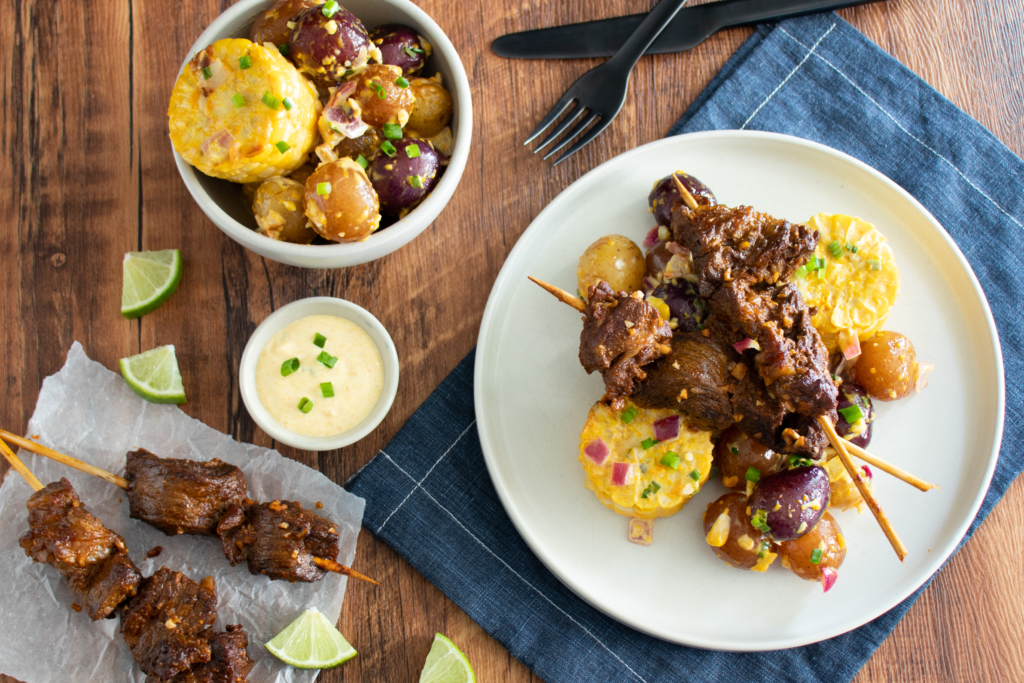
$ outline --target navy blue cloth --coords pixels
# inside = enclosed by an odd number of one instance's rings
[[[514,655],[547,682],[634,681],[649,683],[676,681],[847,681],[857,672],[907,611],[917,594],[875,620],[847,634],[806,647],[767,653],[711,652],[667,643],[625,627],[581,601],[549,572],[514,531],[490,482],[477,436],[473,403],[473,356],[471,352],[425,402],[392,442],[349,482],[349,489],[367,500],[364,523],[371,532],[392,546]],[[1024,163],[982,127],[837,16],[827,13],[758,28],[670,132],[744,128],[780,132],[814,140],[859,158],[901,184],[938,218],[966,254],[988,297],[1001,335],[1007,383],[1006,425],[999,462],[987,497],[968,535],[972,534],[1024,466],[1022,426],[1024,361],[1018,295],[1024,291]]]

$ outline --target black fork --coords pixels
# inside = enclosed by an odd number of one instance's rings
[[[571,86],[524,143],[528,144],[539,136],[572,105],[576,105],[534,151],[538,152],[552,142],[575,122],[576,126],[545,154],[544,159],[551,157],[591,125],[595,124],[553,164],[559,164],[588,144],[607,127],[620,111],[625,101],[631,71],[643,54],[684,5],[687,0],[660,0],[614,56],[586,73]]]

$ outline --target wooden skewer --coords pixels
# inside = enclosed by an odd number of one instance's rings
[[[673,173],[672,177],[684,201],[691,210],[697,210],[699,206],[695,199],[692,195],[681,182],[675,173]]]
[[[860,472],[855,466],[846,449],[845,442],[836,432],[831,422],[824,416],[818,416],[817,421],[825,432],[842,463],[853,480],[868,507],[878,522],[901,562],[908,553],[905,547],[878,503]]]
[[[313,557],[313,562],[320,568],[371,583],[378,586],[381,585],[378,581],[372,579],[346,566],[331,560],[317,557]]]
[[[939,486],[926,482],[907,472],[878,458],[862,448],[844,439],[844,445],[849,453],[861,460],[909,484],[922,491],[941,488]]]
[[[38,479],[17,456],[4,441],[0,441],[0,450],[11,465],[27,482],[36,491],[43,489],[43,485]]]
[[[62,454],[34,441],[16,435],[0,428],[0,437],[36,454],[46,457],[83,472],[103,479],[127,491],[128,481],[124,478],[106,471],[67,455]]]

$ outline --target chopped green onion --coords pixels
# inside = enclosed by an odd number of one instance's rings
[[[759,469],[753,467],[749,467],[747,471],[745,476],[746,480],[754,483],[758,482],[761,476],[761,473]]]
[[[420,156],[421,152],[419,146],[416,144],[410,144],[405,147],[405,151],[408,158],[416,158]]]
[[[843,250],[842,246],[837,239],[828,245],[828,248],[834,257],[837,259],[841,258],[843,254]]]
[[[322,12],[325,17],[330,18],[341,8],[336,0],[328,0],[324,4],[322,8]]]
[[[212,77],[212,70],[208,66],[203,68],[201,72],[204,80],[210,80]]]
[[[263,96],[261,101],[267,106],[275,110],[280,106],[280,100],[275,96],[268,91],[266,91]]]
[[[811,564],[819,564],[822,554],[822,550],[819,548],[812,550],[810,561]]]
[[[402,127],[396,123],[385,123],[382,129],[385,138],[394,140],[402,138]]]
[[[661,459],[661,464],[672,469],[677,469],[680,462],[680,458],[679,455],[672,451],[668,451]]]
[[[809,260],[806,266],[808,272],[819,270],[824,268],[826,264],[824,258],[813,255]]]
[[[243,95],[237,93],[231,98],[231,100],[235,108],[240,108],[245,105],[246,101]]]
[[[323,349],[327,340],[328,339],[321,334],[316,332],[313,342],[317,347]]]
[[[396,148],[390,141],[386,140],[380,146],[381,151],[385,153],[387,156],[392,157],[396,154]]]
[[[638,411],[635,406],[631,406],[621,414],[621,419],[624,423],[628,424],[638,415]]]
[[[806,265],[802,265],[794,271],[794,277],[798,278],[802,278],[807,275],[808,271]]]
[[[856,245],[848,242],[845,246],[846,250],[851,252],[852,253],[857,253],[859,249]]]
[[[288,56],[290,52],[290,47],[288,43],[285,43],[277,46],[280,54],[283,56]]]
[[[762,542],[762,543],[758,553],[758,558],[764,558],[770,547],[770,543],[767,541]]]
[[[415,59],[419,55],[425,54],[423,49],[416,47],[405,47],[404,50],[407,55],[411,58]]]
[[[344,73],[343,75],[343,79],[346,79],[351,76],[355,73],[355,70],[351,69],[347,69]]]
[[[275,145],[280,152],[283,153],[287,152],[290,148],[287,142],[283,141],[279,141]]]
[[[361,153],[356,159],[356,161],[363,169],[367,168],[369,163]]]
[[[854,404],[846,408],[839,409],[839,413],[843,415],[844,419],[851,425],[862,419],[864,415],[859,405]]]
[[[335,396],[332,383],[330,381],[325,383],[321,383],[320,386],[321,391],[324,398],[330,398]]]
[[[313,402],[309,399],[307,397],[303,397],[298,404],[298,409],[303,413],[309,413],[313,407]]]
[[[379,99],[385,100],[387,98],[387,94],[384,89],[384,87],[379,83],[375,81],[369,83],[369,87],[375,91]]]
[[[418,175],[408,176],[408,181],[410,185],[415,188],[423,188],[422,180],[421,176]]]
[[[285,377],[296,371],[300,366],[300,360],[296,357],[294,357],[285,361],[284,362],[281,367],[281,375]]]
[[[647,486],[641,495],[641,498],[646,499],[651,495],[656,493],[662,488],[656,481],[652,481],[648,488]]]
[[[765,510],[757,510],[751,520],[752,526],[764,533],[770,533],[770,528],[766,521],[766,516],[767,514]]]
[[[720,473],[717,465],[712,465],[709,474],[708,480],[714,479],[719,476]]]
[[[651,438],[647,438],[641,442],[641,446],[646,450],[651,448],[659,442]]]
[[[867,262],[871,271],[880,271],[882,266],[881,261],[876,259],[869,259]]]
[[[400,89],[405,89],[409,87],[409,81],[401,76],[396,79],[395,83]]]
[[[790,455],[789,458],[789,466],[793,468],[805,466],[811,466],[813,462],[809,459],[796,455]]]
[[[285,110],[290,111],[295,105],[294,100],[289,97],[285,97],[282,101],[283,107],[284,105]]]
[[[249,55],[244,55],[239,58],[239,65],[240,69],[249,69],[251,66],[251,59]]]
[[[698,470],[694,470],[689,473],[690,478],[691,478],[696,481],[699,481],[701,477],[701,473]]]
[[[735,445],[731,445],[730,447],[730,451],[733,455],[737,455],[739,454],[739,450],[737,446]]]
[[[325,351],[322,351],[317,357],[318,361],[329,368],[333,368],[337,362],[338,358],[329,354]]]
[[[331,193],[331,182],[321,182],[316,184],[316,193],[321,196],[325,196]]]

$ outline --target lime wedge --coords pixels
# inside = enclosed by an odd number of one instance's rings
[[[179,404],[185,403],[186,399],[173,344],[157,348],[119,361],[120,371],[127,384],[140,396],[150,402]]]
[[[314,607],[307,610],[265,645],[266,649],[283,662],[300,669],[323,669],[335,667],[355,657],[357,652],[327,618]]]
[[[476,683],[475,675],[468,659],[451,640],[441,634],[437,633],[427,657],[418,683]]]
[[[174,293],[182,276],[183,262],[180,250],[173,249],[164,251],[132,252],[126,254],[123,263],[122,315],[126,318],[137,318],[156,309]]]

